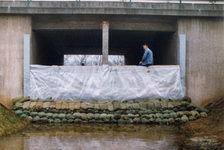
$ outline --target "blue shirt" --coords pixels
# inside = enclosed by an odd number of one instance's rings
[[[149,65],[153,64],[153,53],[148,47],[144,52],[144,54],[142,58],[142,65]]]

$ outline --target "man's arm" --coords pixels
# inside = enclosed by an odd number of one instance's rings
[[[142,62],[146,60],[147,56],[149,53],[148,49],[147,51],[146,49],[142,58]]]

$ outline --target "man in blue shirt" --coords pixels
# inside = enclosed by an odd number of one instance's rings
[[[147,67],[151,65],[153,65],[153,52],[149,49],[147,44],[145,44],[143,45],[144,53],[142,59],[139,63],[139,65],[143,66],[147,66]]]

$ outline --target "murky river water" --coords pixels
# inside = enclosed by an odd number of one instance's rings
[[[178,144],[180,140],[177,127],[169,126],[161,126],[139,125],[119,125],[97,124],[79,124],[81,125],[49,126],[45,125],[37,126],[32,126],[25,130],[15,135],[10,136],[6,137],[0,139],[0,150],[176,150],[182,148]]]

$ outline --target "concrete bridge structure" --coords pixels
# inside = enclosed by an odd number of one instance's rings
[[[148,42],[155,55],[155,65],[181,65],[182,72],[186,82],[186,95],[191,97],[194,104],[203,105],[224,96],[224,6],[221,2],[216,4],[199,4],[185,3],[181,4],[177,3],[153,2],[135,2],[130,5],[128,2],[112,2],[86,1],[81,3],[72,1],[32,1],[28,3],[24,1],[0,1],[0,101],[4,104],[10,106],[11,103],[10,99],[14,97],[23,96],[24,92],[24,72],[28,68],[24,68],[24,64],[29,63],[29,58],[31,64],[54,65],[63,65],[63,54],[103,54],[103,62],[107,64],[108,54],[121,54],[126,56],[126,65],[136,65],[142,55],[140,50],[142,42]],[[30,55],[25,51],[30,49]]]

